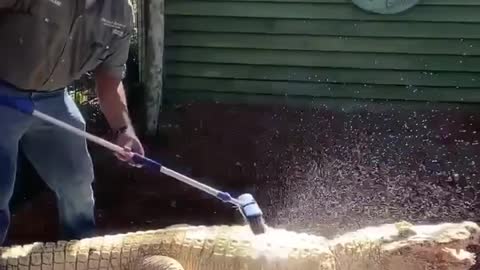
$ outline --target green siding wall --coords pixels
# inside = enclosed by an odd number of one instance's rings
[[[374,15],[361,10],[348,0],[271,0],[267,1],[245,0],[209,0],[167,0],[165,4],[165,45],[166,77],[164,90],[166,96],[179,94],[236,93],[320,97],[372,98],[385,99],[446,101],[463,102],[480,102],[480,0],[425,0],[412,9],[402,14],[392,15]]]

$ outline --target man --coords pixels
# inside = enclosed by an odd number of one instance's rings
[[[124,76],[131,34],[133,30],[133,13],[129,0],[0,0],[0,95],[32,99],[36,109],[84,130],[85,122],[76,105],[65,91],[65,87],[91,70],[95,75],[97,95],[103,112],[110,126],[118,135],[116,142],[127,150],[126,154],[117,157],[127,162],[132,151],[144,155],[142,146],[134,131],[128,114],[122,80]],[[94,179],[93,167],[85,139],[12,109],[0,106],[0,245],[4,243],[10,223],[9,203],[14,187],[18,151],[23,151],[42,178],[55,193],[64,239],[81,238],[92,234],[95,226],[94,213],[94,199],[91,185]]]

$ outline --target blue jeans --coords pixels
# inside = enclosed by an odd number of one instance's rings
[[[87,143],[85,139],[34,117],[0,105],[0,246],[4,243],[10,224],[9,202],[13,194],[17,165],[17,154],[22,151],[41,177],[56,196],[63,239],[76,239],[92,235],[95,227],[94,212],[94,201],[92,185],[94,179],[93,164],[87,148]],[[78,108],[67,92],[63,90],[46,93],[21,91],[0,81],[0,95],[6,95],[32,99],[35,105],[35,109],[81,129],[85,130],[85,122]],[[33,227],[36,220],[31,220]]]

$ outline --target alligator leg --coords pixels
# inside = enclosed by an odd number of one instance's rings
[[[184,270],[183,266],[176,260],[170,257],[158,255],[153,255],[155,256],[149,256],[142,258],[138,265],[137,266],[136,270]]]

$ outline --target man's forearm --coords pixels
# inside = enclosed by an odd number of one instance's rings
[[[96,90],[99,100],[101,109],[107,120],[111,128],[115,130],[125,127],[127,128],[126,130],[117,134],[116,139],[116,144],[128,151],[124,153],[116,153],[117,157],[121,160],[125,161],[130,160],[133,158],[132,152],[142,155],[144,155],[144,149],[135,132],[130,120],[125,92],[123,85],[121,81],[105,73],[97,72],[96,77],[96,83],[97,85]]]
[[[106,74],[98,73],[96,79],[96,90],[98,98],[100,103],[100,107],[108,122],[111,128],[115,130],[127,126],[125,127],[131,128],[131,121],[129,115],[127,104],[126,96],[123,84],[120,80],[110,77]]]

